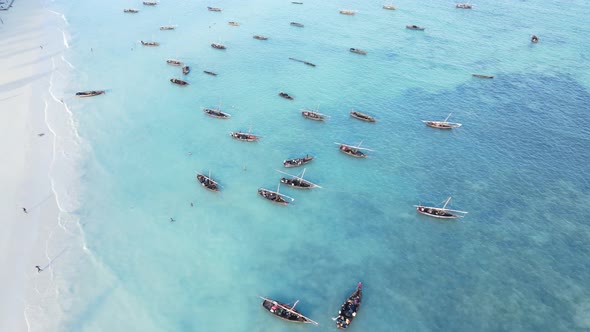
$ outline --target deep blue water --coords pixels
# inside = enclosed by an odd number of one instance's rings
[[[590,231],[585,214],[590,203],[587,111],[590,100],[586,37],[590,27],[581,23],[590,4],[575,0],[566,7],[559,2],[505,1],[476,3],[474,10],[455,10],[453,2],[398,1],[396,11],[382,10],[382,3],[315,1],[293,6],[289,1],[160,2],[154,9],[137,2],[106,4],[95,0],[74,5],[58,1],[50,6],[68,17],[71,48],[65,56],[75,66],[70,91],[107,88],[105,96],[80,100],[69,99],[81,136],[89,148],[83,168],[80,219],[88,254],[63,296],[73,303],[63,308],[62,331],[285,331],[309,329],[277,320],[260,308],[259,294],[288,303],[300,299],[300,311],[320,323],[321,331],[336,329],[332,318],[359,280],[364,283],[364,304],[350,329],[361,331],[566,331],[590,329],[589,249]],[[256,196],[257,187],[276,188],[282,160],[308,154],[317,157],[306,169],[306,177],[324,188],[306,192],[280,188],[296,202],[288,207],[276,206]],[[463,219],[442,221],[416,214],[414,203],[439,204],[451,195],[451,207],[469,212]],[[179,68],[165,64],[166,58],[180,58],[192,67],[188,87],[172,86],[168,78],[181,76]],[[335,142],[358,144],[373,150],[367,159],[357,160],[339,153]],[[223,186],[221,193],[205,192],[195,180],[195,172],[210,172]],[[446,118],[464,124],[451,132],[428,128],[420,121]],[[220,104],[233,118],[223,121],[205,117],[200,108]],[[318,107],[331,117],[324,124],[305,120],[299,110]],[[239,129],[265,136],[257,143],[236,142],[228,135]],[[364,123],[348,117],[352,108],[374,115],[378,123]],[[157,40],[163,44],[157,48],[141,47],[138,40]],[[496,76],[492,81],[472,78],[472,72]],[[224,52],[209,47],[210,42],[223,42],[228,48]],[[426,26],[423,32],[404,29],[406,23]],[[294,102],[277,97],[278,90],[295,95]],[[313,62],[317,68],[288,60],[289,56]],[[338,9],[358,9],[355,16],[339,15]],[[366,56],[347,52],[351,46],[369,51]],[[178,24],[175,31],[158,31],[159,25]],[[136,15],[122,14],[128,6],[142,10]],[[209,5],[225,8],[221,13],[207,12]],[[541,38],[537,45],[528,41],[533,32]],[[253,40],[253,34],[268,35],[268,41]],[[306,24],[304,28],[290,27],[291,20]],[[203,69],[220,73],[216,78],[202,73]],[[229,26],[226,21],[239,21],[240,27]]]

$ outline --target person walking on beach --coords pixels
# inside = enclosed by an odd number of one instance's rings
[[[23,209],[22,207],[23,211],[25,214],[29,212],[27,210],[24,206]]]
[[[42,272],[44,270],[39,266],[38,265],[34,267],[36,268],[38,273]]]

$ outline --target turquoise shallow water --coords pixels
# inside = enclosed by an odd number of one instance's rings
[[[68,17],[71,48],[65,56],[75,66],[70,91],[107,88],[106,96],[79,100],[67,97],[82,137],[91,149],[85,164],[79,215],[91,263],[72,279],[65,295],[74,301],[64,308],[62,328],[67,331],[286,331],[306,329],[280,321],[261,310],[257,294],[287,302],[300,299],[300,311],[320,323],[320,330],[336,329],[331,319],[359,280],[365,284],[365,301],[351,329],[362,331],[586,330],[590,328],[589,250],[590,230],[584,213],[590,201],[587,150],[590,134],[585,123],[590,81],[584,36],[590,32],[587,24],[580,24],[589,3],[575,0],[565,8],[558,2],[504,1],[477,4],[473,10],[457,10],[451,2],[396,1],[399,11],[382,10],[381,3],[305,1],[301,7],[286,1],[222,1],[215,3],[162,1],[153,9],[132,1],[115,5],[92,1],[73,5],[58,1],[50,6]],[[275,188],[282,160],[308,153],[317,157],[306,169],[306,177],[325,188],[306,192],[280,189],[297,200],[291,207],[274,206],[256,196],[257,187]],[[463,220],[443,222],[416,214],[412,206],[418,202],[436,204],[453,195],[452,207],[470,212]],[[359,143],[374,150],[366,160],[356,160],[339,153],[334,142]],[[179,58],[192,67],[188,87],[172,86],[167,79],[181,76],[179,68],[165,64],[167,58]],[[447,132],[425,127],[420,119],[443,119],[449,113],[463,127]],[[221,193],[206,192],[196,182],[195,171],[210,172],[223,186]],[[220,103],[233,117],[225,121],[205,117],[200,108]],[[315,108],[319,103],[320,111],[331,116],[324,124],[306,120],[298,113],[301,108]],[[265,137],[253,144],[230,139],[229,131],[250,130]],[[351,119],[347,113],[353,108],[374,115],[380,121],[372,125]],[[138,40],[161,41],[159,48],[140,47]],[[210,42],[223,42],[229,48],[223,52],[209,47]],[[406,23],[426,26],[423,32],[405,30]],[[350,46],[368,50],[366,57],[348,52]],[[471,73],[495,75],[493,80],[472,79]],[[295,96],[294,102],[277,97],[281,89]],[[177,31],[158,31],[159,25],[178,24]],[[313,68],[290,60],[290,56],[318,64]],[[355,16],[339,15],[338,9],[357,9]],[[122,14],[126,7],[139,7],[139,15]],[[225,8],[221,13],[207,12],[208,4]],[[541,37],[538,45],[528,43],[532,33]],[[254,33],[270,36],[268,41],[254,40]],[[291,20],[306,24],[304,28],[290,27]],[[218,77],[204,75],[202,70],[218,71]],[[229,26],[226,21],[239,21],[240,27]]]

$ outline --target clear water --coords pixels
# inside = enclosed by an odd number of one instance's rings
[[[590,199],[588,107],[590,103],[587,36],[590,29],[584,18],[590,7],[588,1],[500,1],[476,3],[474,10],[459,10],[449,1],[396,1],[397,11],[382,10],[380,1],[304,1],[304,5],[268,0],[250,1],[222,0],[215,3],[163,0],[153,9],[131,0],[117,4],[93,0],[73,3],[58,0],[49,7],[67,16],[71,47],[64,57],[76,67],[69,92],[107,88],[106,96],[78,100],[67,97],[81,136],[91,149],[83,168],[80,220],[87,252],[59,295],[63,304],[60,331],[289,331],[307,328],[277,320],[261,309],[257,294],[290,303],[298,299],[300,311],[320,323],[320,330],[335,330],[332,318],[358,281],[364,282],[365,298],[352,331],[566,331],[590,329],[590,229],[586,212]],[[297,199],[290,207],[276,206],[256,196],[257,187],[277,188],[282,160],[309,154],[317,157],[306,169],[306,177],[324,188],[305,192],[282,187],[280,191]],[[438,204],[452,195],[451,207],[470,212],[458,221],[441,221],[416,214],[414,203]],[[368,159],[358,160],[339,153],[335,142],[360,143],[373,150]],[[180,68],[165,64],[167,58],[178,58],[192,67],[187,88],[172,85],[168,78],[181,77]],[[422,119],[443,119],[452,111],[451,119],[464,125],[455,131],[441,131],[423,126]],[[219,194],[203,190],[195,180],[196,172],[210,172],[224,186]],[[265,137],[255,144],[231,140],[229,131],[248,130]],[[220,104],[233,118],[219,121],[205,116],[200,108]],[[331,119],[321,124],[301,117],[299,109],[317,107]],[[376,116],[378,123],[365,123],[349,118],[351,108]],[[141,47],[139,40],[159,40],[160,48]],[[471,73],[494,75],[493,81],[471,78]],[[277,97],[279,90],[295,95],[294,102]],[[408,23],[427,27],[423,32],[404,29]],[[226,51],[211,49],[210,42],[224,42]],[[178,24],[175,31],[159,31],[159,25]],[[351,46],[368,51],[366,56],[347,52]],[[315,68],[287,59],[291,57],[314,62]],[[359,10],[353,17],[339,14],[338,9]],[[206,5],[223,7],[222,13],[207,12]],[[130,6],[141,10],[135,15],[122,13]],[[255,33],[270,37],[266,42],[251,38]],[[531,33],[540,36],[539,44],[529,42]],[[305,28],[290,27],[291,20],[305,24]],[[220,73],[216,78],[202,73],[203,69]],[[239,27],[227,26],[228,20],[242,23]]]

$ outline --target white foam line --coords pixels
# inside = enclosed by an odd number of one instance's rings
[[[67,25],[69,25],[69,22],[67,20],[65,15],[61,13],[51,10],[46,8],[48,11],[59,16],[61,16],[61,17],[66,24]]]
[[[70,62],[66,60],[64,56],[62,54],[61,58],[70,68],[76,70],[76,69]]]
[[[63,41],[65,46],[65,47],[69,49],[70,47],[67,41],[67,37],[66,36],[65,31],[62,30]]]

